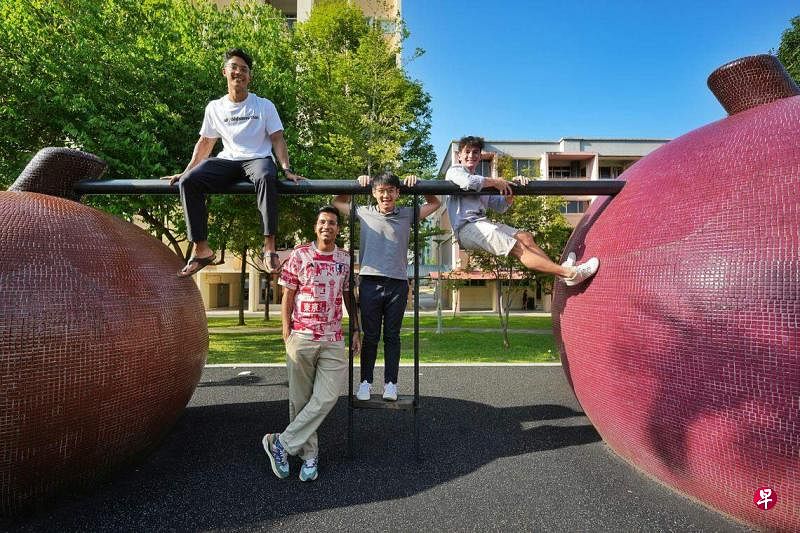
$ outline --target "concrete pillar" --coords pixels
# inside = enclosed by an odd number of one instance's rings
[[[590,180],[599,180],[599,154],[595,153],[591,160],[588,168],[587,169],[587,175]]]
[[[256,269],[248,267],[249,284],[248,305],[248,311],[254,312],[258,311],[260,295],[260,272]]]
[[[300,22],[306,21],[310,17],[310,13],[313,6],[313,0],[297,0],[297,20]]]

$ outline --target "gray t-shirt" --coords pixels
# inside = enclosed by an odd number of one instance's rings
[[[384,215],[374,206],[358,206],[356,212],[360,225],[360,275],[366,275],[383,276],[395,279],[407,280],[407,252],[411,225],[413,218],[413,207],[398,207],[391,213]]]

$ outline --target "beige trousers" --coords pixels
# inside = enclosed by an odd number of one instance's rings
[[[316,341],[305,339],[294,333],[286,340],[287,364],[289,387],[289,417],[290,423],[280,435],[280,441],[289,454],[298,455],[305,460],[318,456],[318,448],[317,429],[336,403],[347,377],[348,362],[344,347],[344,342]]]

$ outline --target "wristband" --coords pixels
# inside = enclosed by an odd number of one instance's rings
[[[287,168],[283,168],[283,170],[284,174],[289,173],[294,173],[292,168],[290,167],[285,167]]]

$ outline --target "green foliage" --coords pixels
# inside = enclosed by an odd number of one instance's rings
[[[221,73],[223,51],[234,46],[245,49],[255,58],[251,91],[274,101],[282,118],[293,167],[310,178],[353,178],[369,168],[420,173],[435,162],[429,141],[430,99],[419,83],[408,79],[396,63],[396,50],[357,8],[342,1],[321,3],[293,36],[280,12],[264,2],[241,0],[222,10],[207,0],[4,0],[0,5],[0,57],[7,69],[0,79],[0,188],[11,183],[36,151],[46,146],[71,146],[96,154],[109,163],[107,178],[153,178],[182,171],[190,158],[207,102],[223,95],[227,89]],[[155,236],[166,238],[178,255],[185,255],[185,226],[177,197],[131,196],[90,197],[90,203],[128,219],[141,216]],[[261,250],[260,220],[250,196],[217,196],[210,200],[209,240],[216,249]],[[314,239],[313,222],[317,208],[331,200],[326,197],[281,197],[278,247],[289,248],[299,240]]]
[[[369,23],[358,8],[343,0],[319,2],[313,9],[309,20],[296,26],[298,76],[299,128],[301,139],[318,177],[352,179],[361,174],[375,174],[388,168],[402,174],[412,172],[420,174],[434,163],[434,154],[428,139],[430,127],[430,98],[418,82],[411,80],[397,64],[398,50],[382,32],[378,25]]]
[[[537,178],[541,176],[540,165],[540,160],[534,160],[534,165],[521,169],[521,172],[517,172],[513,157],[507,154],[503,154],[498,156],[496,165],[499,177],[503,177],[507,179],[511,179],[519,174],[529,178]]]
[[[0,8],[0,58],[8,68],[0,83],[0,184],[7,185],[36,151],[45,146],[72,146],[101,156],[109,165],[108,178],[152,178],[181,171],[189,160],[207,101],[221,96],[227,90],[220,72],[223,50],[236,45],[251,51],[256,62],[252,90],[275,101],[290,130],[295,112],[294,66],[291,62],[291,36],[281,14],[271,6],[254,3],[236,4],[222,12],[209,2],[182,0],[68,0],[53,1],[5,0]],[[168,238],[176,252],[185,232],[181,211],[175,197],[135,196],[92,197],[91,203],[131,220],[137,214],[150,225],[152,233]],[[218,229],[229,224],[215,219],[211,224],[213,240],[221,240]]]
[[[791,27],[786,29],[783,33],[777,55],[779,59],[784,65],[791,76],[800,85],[800,16],[792,18],[791,23]]]
[[[513,178],[516,174],[514,167],[514,161],[511,156],[506,154],[498,155],[496,164],[498,176],[508,179]]]

